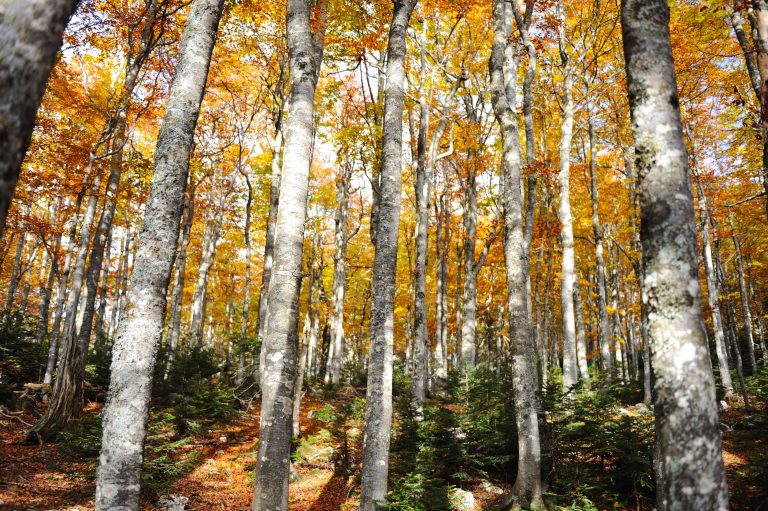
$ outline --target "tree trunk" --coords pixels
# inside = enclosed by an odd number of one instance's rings
[[[331,344],[334,355],[330,365],[330,381],[334,384],[338,384],[341,380],[341,372],[345,347],[344,317],[347,270],[346,256],[349,238],[347,225],[348,219],[350,181],[352,176],[352,162],[346,162],[336,180],[336,197],[337,203],[335,221],[335,231],[334,274],[332,296],[333,315],[331,322]]]
[[[595,242],[595,253],[598,295],[598,334],[602,368],[607,372],[609,378],[613,371],[612,356],[610,348],[611,341],[609,319],[607,309],[607,297],[606,274],[604,254],[603,233],[599,217],[599,193],[597,181],[596,160],[596,152],[594,128],[591,113],[591,106],[588,110],[589,149],[590,159],[589,163],[590,181],[590,190],[592,209],[592,225]]]
[[[28,433],[28,439],[37,438],[52,438],[74,418],[82,413],[82,390],[88,345],[82,345],[77,339],[77,312],[84,280],[87,251],[99,196],[101,177],[96,172],[91,189],[92,194],[89,198],[81,229],[78,251],[72,273],[72,283],[64,310],[64,323],[57,369],[57,376],[52,393],[51,401],[45,415]],[[91,154],[91,161],[95,157]]]
[[[531,327],[526,300],[526,262],[523,229],[523,200],[520,187],[521,171],[522,166],[518,124],[515,110],[517,65],[516,49],[511,42],[511,7],[503,0],[493,0],[494,34],[490,61],[491,95],[495,115],[501,130],[502,144],[502,169],[505,234],[504,250],[506,269],[510,341],[513,378],[513,388],[519,452],[517,477],[511,493],[506,503],[518,508],[543,508],[541,477],[541,462],[538,418],[537,379],[535,351],[531,336]]]
[[[245,282],[240,337],[241,342],[238,351],[238,363],[236,377],[236,383],[239,387],[244,382],[245,358],[245,343],[248,338],[249,312],[250,304],[251,278],[251,259],[252,249],[250,236],[251,220],[251,210],[253,198],[253,188],[247,171],[241,169],[241,173],[245,179],[248,190],[248,194],[246,204],[246,216],[244,229],[245,255]]]
[[[282,126],[278,122],[272,144],[272,154],[269,208],[265,241],[261,288],[258,306],[258,335],[262,342],[262,348],[267,324],[267,307],[270,281],[274,259],[275,228],[279,203],[279,192],[281,188],[283,141]]]
[[[59,276],[59,259],[58,255],[60,250],[62,236],[60,232],[56,232],[50,254],[50,268],[45,283],[41,288],[41,293],[39,312],[39,320],[36,332],[36,343],[42,343],[48,331],[48,326],[50,307],[52,292],[56,277]],[[55,218],[59,209],[57,202],[52,211],[51,219]],[[55,345],[54,347],[54,358],[55,356]]]
[[[656,437],[658,453],[658,509],[663,510],[691,509],[704,510],[728,510],[728,502],[714,385],[702,323],[701,301],[697,265],[697,245],[686,148],[684,143],[669,29],[669,6],[665,0],[622,0],[622,31],[637,169],[640,179],[642,223],[641,228],[645,274],[643,281],[643,300],[649,308],[649,333],[654,372]]]
[[[7,216],[22,163],[29,145],[35,124],[37,111],[42,99],[52,67],[62,42],[63,32],[71,16],[79,4],[79,0],[26,0],[22,2],[4,2],[0,8],[0,94],[0,238],[4,234]]]
[[[436,337],[434,358],[435,362],[435,375],[438,380],[443,381],[447,378],[447,334],[448,318],[447,283],[448,274],[447,267],[449,244],[448,219],[445,195],[441,194],[438,200],[439,205],[436,209],[437,224],[436,235],[436,251],[437,259],[436,282],[437,286],[436,309]]]
[[[763,150],[762,159],[762,178],[765,196],[766,213],[768,216],[768,0],[752,0],[752,6],[754,13],[753,24],[755,44],[755,49],[757,53],[757,66],[761,81],[760,95],[758,97],[761,107],[760,113]]]
[[[213,265],[223,216],[223,199],[218,206],[215,216],[207,222],[202,245],[202,250],[198,272],[198,276],[194,291],[190,317],[190,341],[194,347],[203,346],[205,321],[205,306],[209,273]]]
[[[562,387],[565,392],[578,381],[578,367],[573,296],[574,292],[575,262],[573,223],[570,201],[570,155],[572,142],[574,117],[573,96],[574,68],[567,51],[565,11],[561,0],[557,4],[560,54],[563,70],[563,82],[564,94],[562,104],[563,112],[559,153],[559,202],[558,215],[561,225],[562,264],[561,269],[561,302],[563,345],[563,376]]]
[[[752,324],[752,318],[745,278],[743,259],[740,241],[735,229],[732,212],[729,210],[729,221],[731,229],[731,236],[733,241],[736,254],[736,258],[742,313],[744,325],[745,340],[747,345],[747,351],[749,359],[750,370],[750,374],[756,374],[757,368],[754,346],[754,340]]]
[[[580,378],[585,379],[589,379],[588,364],[588,360],[587,355],[589,350],[588,349],[584,327],[583,308],[581,294],[581,287],[578,275],[575,275],[574,282],[574,300],[576,332],[576,342],[578,353],[578,365]]]
[[[262,369],[262,397],[258,460],[252,510],[257,511],[287,511],[292,426],[293,398],[296,374],[299,302],[302,272],[302,262],[309,176],[314,132],[314,97],[322,60],[326,5],[323,0],[287,0],[286,27],[290,72],[290,88],[285,126],[285,142],[282,177],[280,184],[280,203],[275,226],[274,265],[269,285],[265,336],[263,347],[265,365]],[[319,13],[320,25],[317,33],[313,33],[311,22],[313,6]]]
[[[10,281],[9,280],[6,302],[3,311],[3,320],[8,321],[10,317],[13,304],[15,298],[16,290],[21,279],[21,268],[22,258],[25,246],[26,238],[26,232],[21,232],[18,238],[14,257]]]
[[[195,128],[207,79],[209,66],[224,0],[194,0],[181,41],[177,66],[155,153],[155,168],[134,262],[134,266],[125,300],[128,304],[123,310],[113,350],[110,388],[104,412],[102,442],[96,489],[96,510],[103,511],[118,509],[136,511],[139,507],[140,476],[152,379],[156,353],[162,335],[166,296],[178,239],[182,209]]]
[[[379,176],[379,196],[376,222],[375,251],[372,284],[372,303],[370,325],[370,344],[360,504],[360,511],[378,511],[386,506],[387,484],[392,413],[392,384],[394,329],[394,303],[401,204],[402,178],[402,119],[404,96],[406,41],[407,28],[417,0],[394,0],[394,10],[388,38],[381,162]]]
[[[699,195],[699,209],[701,217],[701,233],[708,294],[708,299],[712,317],[713,330],[720,377],[726,400],[732,398],[734,389],[728,365],[727,350],[725,341],[719,295],[720,291],[712,255],[710,224],[710,214],[703,188],[697,176],[696,183]]]
[[[168,332],[166,341],[168,352],[167,366],[165,374],[167,378],[168,371],[173,363],[179,344],[181,329],[181,318],[185,281],[187,254],[194,217],[194,184],[190,180],[184,201],[181,230],[178,242],[178,251],[175,258],[176,275],[174,281]]]

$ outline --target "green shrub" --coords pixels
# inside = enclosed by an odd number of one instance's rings
[[[466,451],[465,466],[471,472],[484,477],[489,473],[513,473],[516,464],[517,448],[517,435],[510,367],[504,364],[497,372],[482,364],[468,375],[468,379],[464,386],[459,386],[459,397],[466,405],[461,417],[461,430],[465,433],[464,447]]]
[[[41,381],[47,364],[47,345],[35,343],[34,324],[23,319],[20,315],[16,314],[5,320],[0,322],[0,403],[7,403],[13,396],[13,390],[19,390],[26,383]]]
[[[616,383],[612,384],[596,380],[576,388],[564,399],[561,391],[549,386],[543,401],[548,419],[543,438],[545,472],[551,481],[553,491],[560,494],[566,502],[575,502],[583,498],[602,503],[611,502],[635,502],[639,499],[652,497],[654,488],[653,473],[654,423],[650,409],[644,405],[631,405],[639,390]]]

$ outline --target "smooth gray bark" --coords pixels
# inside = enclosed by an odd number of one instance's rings
[[[714,384],[702,322],[702,315],[697,263],[697,246],[687,153],[684,141],[669,30],[669,6],[665,0],[623,0],[621,6],[622,30],[637,171],[640,180],[641,232],[645,273],[642,285],[643,300],[649,309],[649,334],[654,372],[656,440],[657,444],[657,507],[662,510],[728,510],[728,502]]]
[[[360,511],[378,511],[386,506],[387,483],[392,412],[392,384],[394,329],[394,303],[401,204],[402,176],[402,135],[406,44],[406,32],[417,0],[394,0],[394,10],[388,38],[381,161],[380,168],[376,220],[375,251],[372,284],[372,303],[370,325],[370,344],[360,504]]]
[[[352,173],[352,162],[345,162],[336,179],[336,199],[337,203],[335,217],[335,232],[334,273],[332,295],[333,316],[331,322],[331,345],[334,356],[329,361],[331,383],[338,384],[341,380],[341,370],[344,357],[345,345],[344,317],[347,274],[347,249],[349,240],[348,227],[349,190]]]
[[[731,230],[731,236],[733,241],[736,254],[737,271],[739,284],[739,290],[742,312],[744,327],[744,331],[751,374],[756,374],[757,368],[754,346],[754,340],[751,309],[749,302],[749,297],[746,284],[742,252],[740,239],[736,232],[732,212],[729,211],[729,222]]]
[[[567,50],[566,29],[566,18],[562,0],[557,3],[559,49],[563,71],[563,89],[561,135],[559,150],[559,200],[558,215],[561,225],[560,239],[562,248],[561,269],[561,304],[563,343],[563,376],[562,387],[565,392],[578,381],[578,365],[575,324],[574,301],[575,256],[572,213],[570,203],[570,155],[572,143],[574,116],[573,95],[574,67]]]
[[[129,26],[128,31],[125,76],[122,89],[114,112],[111,116],[113,120],[112,154],[110,161],[110,171],[106,187],[103,209],[97,225],[85,276],[86,282],[82,308],[82,325],[78,333],[79,343],[87,348],[92,332],[98,285],[101,275],[105,249],[111,234],[123,166],[123,150],[127,140],[127,112],[131,104],[134,91],[138,85],[142,68],[159,41],[155,31],[160,9],[167,0],[145,0],[144,9],[140,18],[145,24],[139,35],[138,47],[134,47],[135,32],[138,22]]]
[[[80,0],[2,0],[0,4],[0,238],[4,233],[7,216],[21,167],[34,129],[37,111],[42,99],[48,78],[62,43],[62,36],[70,17],[78,6]]]
[[[175,278],[173,284],[173,292],[171,300],[171,310],[166,341],[168,352],[167,366],[165,374],[167,378],[168,371],[173,363],[179,344],[181,333],[181,320],[183,299],[186,276],[187,253],[190,240],[190,235],[194,217],[194,184],[191,179],[185,195],[179,239],[175,259]]]
[[[721,383],[725,392],[725,399],[727,400],[733,397],[734,388],[729,369],[726,344],[725,340],[719,294],[720,290],[713,259],[712,250],[710,224],[710,214],[706,196],[700,181],[696,175],[696,183],[699,196],[699,209],[701,217],[701,226],[702,248],[707,286],[709,306],[711,311],[716,352]]]
[[[502,168],[505,233],[504,246],[508,300],[510,343],[515,413],[518,435],[518,468],[516,480],[511,493],[505,503],[515,508],[543,508],[541,477],[541,450],[539,438],[537,386],[537,376],[534,345],[531,336],[531,326],[526,299],[526,261],[523,230],[523,199],[520,186],[522,163],[517,115],[515,111],[516,97],[517,66],[516,49],[511,40],[511,7],[503,0],[493,0],[493,20],[494,32],[490,62],[491,92],[493,107],[501,132],[502,144]]]
[[[110,387],[103,417],[102,445],[96,485],[96,510],[101,511],[136,511],[139,507],[140,476],[153,371],[158,347],[162,334],[167,290],[175,254],[194,133],[206,84],[209,66],[223,7],[224,0],[194,0],[181,41],[177,66],[155,152],[155,167],[131,276],[113,350]]]
[[[206,224],[202,245],[202,251],[198,271],[198,275],[194,290],[190,316],[190,340],[193,346],[199,347],[203,345],[205,321],[205,307],[209,274],[213,265],[222,224],[224,209],[224,191],[220,189],[220,200],[213,218],[210,218]]]
[[[258,458],[252,510],[257,511],[287,511],[294,392],[297,364],[299,298],[302,275],[302,261],[310,166],[312,154],[314,129],[314,99],[323,53],[326,4],[321,0],[287,0],[286,28],[290,76],[290,86],[287,115],[284,125],[285,141],[282,174],[279,193],[280,201],[275,226],[274,264],[269,284],[265,337],[263,346],[264,360],[261,379],[262,391]],[[313,8],[318,10],[320,22],[318,33],[313,33],[311,22]]]

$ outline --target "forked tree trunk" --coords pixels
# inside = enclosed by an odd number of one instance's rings
[[[19,2],[3,2],[0,6],[0,236],[4,234],[7,216],[22,163],[29,145],[35,124],[36,116],[57,53],[62,43],[62,36],[69,19],[79,4],[79,0],[27,0]]]
[[[517,477],[511,493],[504,503],[517,508],[543,508],[541,477],[541,450],[539,438],[536,356],[531,334],[531,327],[526,300],[526,261],[523,230],[523,199],[520,187],[522,165],[517,116],[515,111],[516,97],[515,87],[518,63],[514,46],[511,42],[511,7],[503,0],[493,0],[493,20],[494,32],[490,62],[491,94],[494,111],[501,130],[502,144],[502,171],[505,232],[504,249],[508,298],[509,327],[514,399],[519,451]]]
[[[208,71],[224,0],[194,0],[181,41],[176,72],[171,86],[167,109],[158,139],[153,176],[131,277],[125,300],[128,304],[124,309],[113,349],[110,389],[104,411],[102,442],[96,489],[96,510],[103,511],[118,509],[134,511],[139,509],[140,479],[152,378],[158,345],[162,335],[166,297],[179,234],[180,220],[194,133],[207,79]]]
[[[380,168],[376,220],[375,251],[372,282],[372,303],[370,325],[370,343],[360,503],[360,511],[378,511],[386,506],[387,484],[392,413],[392,388],[394,325],[394,297],[396,282],[397,259],[401,204],[402,178],[402,121],[405,77],[406,33],[417,0],[394,0],[394,10],[388,38],[381,163]]]
[[[649,308],[649,333],[655,381],[655,413],[657,452],[657,507],[661,510],[728,510],[728,502],[714,385],[702,323],[701,299],[698,279],[696,235],[686,147],[684,143],[669,29],[669,6],[665,0],[621,0],[622,31],[637,169],[640,180],[642,221],[641,228],[645,274],[643,281],[643,300]]]
[[[285,126],[285,141],[282,176],[280,184],[280,203],[275,226],[274,265],[270,279],[265,334],[263,348],[265,365],[261,369],[262,396],[259,441],[259,448],[252,510],[257,511],[287,511],[288,500],[293,403],[297,361],[299,298],[302,274],[302,261],[309,177],[314,131],[314,97],[322,60],[326,5],[322,0],[287,0],[286,28],[290,73],[290,88]],[[318,10],[319,30],[313,34],[311,23],[313,7]]]

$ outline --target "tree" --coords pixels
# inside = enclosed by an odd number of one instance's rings
[[[0,155],[0,237],[4,233],[7,216],[23,160],[27,151],[35,124],[36,115],[57,53],[62,43],[62,36],[69,19],[79,5],[79,0],[31,0],[23,2],[3,1],[0,5],[0,38],[2,49],[0,53]]]
[[[127,304],[123,312],[113,349],[110,387],[103,417],[103,429],[100,462],[97,474],[96,509],[105,511],[115,509],[138,510],[141,469],[152,378],[157,350],[162,333],[167,294],[180,226],[180,220],[195,129],[206,84],[209,66],[223,7],[224,0],[193,0],[179,51],[178,62],[155,154],[155,169],[126,298]]]
[[[543,508],[540,466],[541,462],[536,390],[537,382],[535,347],[531,338],[531,327],[526,298],[526,272],[527,268],[523,234],[523,200],[520,188],[522,163],[518,123],[515,110],[516,96],[515,87],[518,63],[515,48],[511,41],[511,9],[504,0],[493,0],[493,21],[494,35],[489,66],[491,77],[491,94],[494,112],[501,131],[502,143],[502,167],[504,218],[505,229],[504,248],[508,297],[508,308],[515,411],[518,435],[518,469],[515,484],[505,504],[518,508]]]
[[[728,503],[714,386],[703,324],[697,262],[697,246],[687,153],[684,142],[669,28],[670,6],[663,0],[646,1],[623,0],[621,6],[622,30],[637,171],[640,179],[642,223],[641,232],[645,273],[642,284],[643,300],[649,309],[649,334],[654,373],[657,455],[657,507],[662,510],[691,509],[726,510]]]
[[[392,405],[392,385],[394,330],[394,297],[395,293],[402,182],[402,133],[405,71],[404,66],[407,47],[406,32],[417,0],[394,0],[394,10],[389,32],[386,69],[386,79],[382,136],[382,146],[376,219],[375,250],[372,284],[372,299],[370,329],[370,343],[361,486],[360,511],[376,511],[382,509],[386,501]]]
[[[326,12],[327,7],[324,0],[288,0],[286,14],[286,28],[290,76],[290,85],[287,114],[284,123],[285,140],[282,175],[280,182],[280,200],[275,227],[274,264],[270,280],[267,307],[266,332],[262,349],[265,363],[261,370],[262,396],[258,458],[252,507],[253,511],[287,510],[292,426],[293,399],[297,359],[299,300],[310,165],[312,155],[314,128],[314,98],[322,61]],[[313,15],[320,21],[313,31],[312,22]]]

